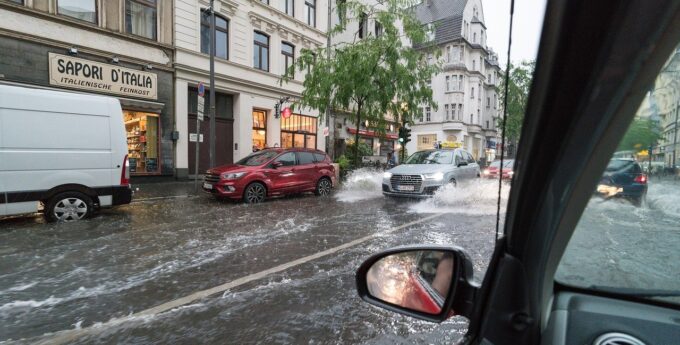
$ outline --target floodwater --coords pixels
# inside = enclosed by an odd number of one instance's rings
[[[177,187],[176,198],[150,200],[103,211],[93,219],[75,223],[46,225],[39,217],[0,219],[0,343],[48,341],[65,330],[84,330],[73,339],[73,343],[111,343],[358,344],[450,344],[461,338],[468,326],[465,318],[455,317],[439,325],[423,322],[373,307],[359,300],[355,288],[355,271],[365,258],[383,249],[407,244],[437,244],[462,246],[474,262],[475,280],[481,281],[494,247],[498,182],[479,180],[441,191],[428,200],[404,200],[383,198],[381,191],[382,172],[362,169],[349,176],[347,182],[326,199],[308,195],[271,200],[258,206],[216,201],[206,195],[192,195]],[[113,321],[174,300],[325,251],[364,237],[366,241],[262,276],[170,310],[120,322]],[[638,212],[656,212],[647,217],[627,221],[659,221],[677,241],[680,207],[667,205],[680,189],[676,184],[655,186],[652,182],[648,198],[649,208]],[[619,212],[635,215],[631,210],[614,207],[594,213],[609,213],[613,222]],[[504,183],[501,195],[503,208],[510,186]],[[605,230],[599,219],[593,218],[593,227]],[[630,250],[624,240],[616,250]],[[437,215],[407,227],[402,225]]]

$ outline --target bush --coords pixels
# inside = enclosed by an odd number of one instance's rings
[[[361,157],[366,156],[371,156],[373,155],[373,151],[371,147],[369,147],[366,143],[360,142],[358,146],[359,154],[359,160],[361,160]],[[351,161],[355,160],[356,155],[356,151],[357,149],[355,144],[353,143],[348,143],[346,149],[346,154]]]

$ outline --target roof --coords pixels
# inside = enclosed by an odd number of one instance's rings
[[[426,24],[434,23],[435,29],[435,35],[434,44],[437,44],[454,40],[462,37],[463,13],[468,0],[426,0],[415,6],[415,16],[421,23]]]

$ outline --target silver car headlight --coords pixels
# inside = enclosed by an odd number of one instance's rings
[[[389,179],[391,178],[393,174],[390,172],[386,172],[388,171],[384,172],[383,177],[385,179]]]
[[[245,175],[247,173],[245,172],[238,172],[234,173],[224,173],[221,175],[221,179],[228,180],[234,180],[239,178]]]
[[[440,181],[444,179],[444,173],[442,172],[435,172],[437,173],[425,174],[424,177],[425,179],[430,180],[436,181]]]

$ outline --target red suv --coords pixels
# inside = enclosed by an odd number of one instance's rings
[[[209,169],[205,175],[203,190],[212,194],[219,199],[242,199],[247,203],[261,203],[267,197],[306,192],[313,192],[317,195],[325,196],[329,194],[336,181],[334,168],[329,157],[323,151],[301,148],[271,148],[256,152],[242,159],[235,164],[222,166]]]

